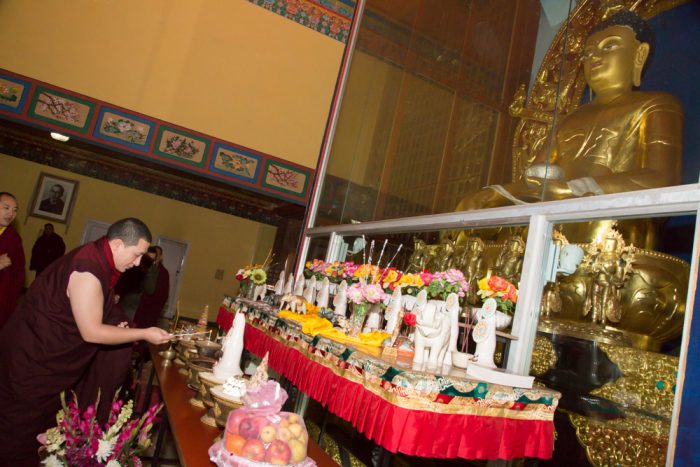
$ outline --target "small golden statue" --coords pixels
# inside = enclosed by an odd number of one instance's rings
[[[506,240],[506,244],[496,260],[493,273],[502,277],[514,284],[519,283],[525,249],[525,241],[518,235],[512,235]]]
[[[590,312],[592,323],[605,326],[607,321],[618,324],[622,317],[622,311],[620,292],[629,277],[632,270],[632,261],[635,248],[631,245],[627,246],[621,234],[616,230],[611,228],[600,241],[591,243],[581,266],[582,271],[592,274],[592,284],[584,306],[583,315],[587,316]]]
[[[484,256],[485,243],[479,236],[470,236],[467,241],[462,254],[457,260],[456,267],[462,271],[466,280],[469,284],[469,288],[465,298],[467,302],[472,305],[477,305],[481,300],[477,294],[478,290],[478,280],[485,275]]]
[[[430,247],[421,239],[414,237],[414,247],[413,252],[408,262],[408,270],[414,272],[421,272],[426,266],[430,257]]]

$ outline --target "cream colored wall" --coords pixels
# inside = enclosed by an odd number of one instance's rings
[[[2,0],[0,4],[0,48],[0,67],[111,103],[310,167],[315,168],[344,46],[337,41],[243,0],[121,0],[117,2],[88,0]]]
[[[206,209],[35,163],[0,154],[0,191],[9,191],[18,198],[20,210],[14,225],[21,234],[28,266],[32,246],[47,221],[26,215],[40,171],[79,181],[79,189],[70,226],[53,222],[57,233],[63,237],[68,250],[79,246],[86,220],[92,219],[109,223],[124,217],[137,217],[146,222],[155,237],[162,235],[189,243],[190,247],[182,277],[179,298],[183,315],[198,319],[204,306],[210,305],[209,319],[214,321],[216,311],[224,294],[234,294],[238,287],[234,275],[238,268],[251,262],[262,262],[273,244],[276,231],[275,227]],[[224,269],[224,280],[216,280],[214,276],[217,269]],[[34,277],[34,272],[27,271],[28,285]]]

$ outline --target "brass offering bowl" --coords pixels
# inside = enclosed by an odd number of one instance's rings
[[[196,350],[195,341],[180,340],[177,347],[178,356],[182,363],[185,367],[180,369],[180,373],[187,376],[188,370],[186,367],[188,362],[191,357],[197,355]]]
[[[199,386],[200,386],[198,373],[203,372],[210,371],[216,361],[212,359],[196,357],[191,357],[187,363],[187,369],[188,373],[187,378],[188,387],[198,392],[189,402],[193,405],[200,408],[204,408],[203,400],[200,397]]]
[[[233,410],[237,409],[243,406],[243,402],[241,399],[230,396],[224,393],[222,385],[218,385],[211,388],[211,394],[215,404],[214,409],[213,409],[216,425],[223,429],[226,425],[229,413]]]
[[[214,410],[215,404],[211,391],[212,388],[218,385],[223,385],[224,381],[218,378],[211,372],[199,372],[199,380],[200,384],[199,388],[200,396],[204,405],[208,409],[207,413],[200,418],[203,423],[210,426],[217,427]]]
[[[219,357],[219,354],[222,348],[222,344],[208,340],[201,340],[195,342],[195,344],[199,357],[206,358],[210,358],[215,359]]]

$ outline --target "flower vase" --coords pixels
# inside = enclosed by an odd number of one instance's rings
[[[239,291],[239,297],[243,298],[247,298],[249,289],[250,288],[250,281],[246,280],[244,280],[240,282]]]
[[[349,319],[349,335],[353,337],[357,337],[363,329],[364,323],[367,316],[368,307],[368,303],[352,303],[352,311],[351,315]]]
[[[245,298],[252,300],[254,298],[255,292],[255,285],[252,281],[248,281],[248,286]]]

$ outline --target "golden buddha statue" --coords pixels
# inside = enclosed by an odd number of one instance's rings
[[[513,284],[518,284],[520,281],[520,277],[525,249],[525,241],[518,235],[514,235],[507,238],[505,246],[497,258],[494,267],[494,274],[501,276]]]
[[[639,17],[628,11],[622,11],[597,25],[587,39],[582,60],[585,79],[595,96],[593,100],[570,112],[555,128],[551,152],[541,151],[532,165],[526,168],[521,179],[505,185],[491,185],[463,198],[457,207],[457,211],[580,197],[676,185],[681,179],[683,112],[677,98],[665,93],[637,91],[644,66],[651,52],[653,37],[648,25]],[[653,234],[647,222],[619,223],[618,227],[630,243],[647,248],[653,248]],[[571,242],[588,242],[600,235],[597,224],[565,233]]]

